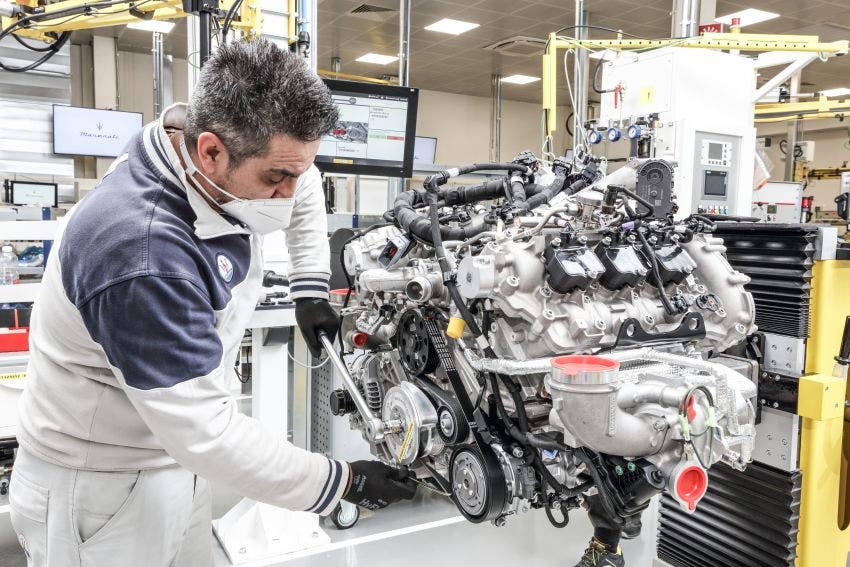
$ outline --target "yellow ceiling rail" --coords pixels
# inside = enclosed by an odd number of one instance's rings
[[[658,39],[580,39],[560,37],[554,31],[549,37],[543,56],[542,81],[542,105],[544,113],[546,136],[551,139],[557,128],[557,101],[558,49],[570,49],[583,48],[592,50],[641,51],[665,47],[704,48],[753,52],[784,51],[821,53],[827,55],[842,55],[847,53],[850,48],[850,42],[846,41],[821,42],[818,36],[804,35],[785,35],[730,33],[709,33],[698,37]]]
[[[824,96],[820,96],[817,101],[778,103],[761,103],[756,105],[755,112],[755,123],[761,123],[780,122],[789,120],[804,119],[833,118],[850,112],[850,100],[830,100]]]
[[[840,179],[843,173],[850,173],[850,167],[842,166],[843,167],[831,168],[818,168],[808,169],[805,176],[810,179]]]
[[[132,7],[134,14],[141,14],[145,19],[170,20],[186,17],[187,13],[183,11],[182,0],[165,0],[127,1],[100,8],[92,7],[89,11],[67,14],[68,10],[86,8],[93,4],[92,0],[62,0],[41,6],[45,18],[16,29],[12,34],[49,43],[55,40],[55,34],[72,31],[122,25],[139,21],[139,17],[130,13]],[[230,27],[243,31],[247,36],[259,36],[262,26],[262,17],[256,0],[245,0],[239,10],[239,19],[232,22]],[[297,21],[297,14],[291,7],[294,2],[289,1],[290,9],[288,15],[288,30],[295,28]],[[0,29],[6,29],[17,21],[19,17],[0,17]],[[220,8],[225,12],[233,5],[236,0],[223,0]],[[291,44],[297,39],[297,34],[290,34],[288,39]],[[28,0],[18,0],[19,4],[32,5]]]

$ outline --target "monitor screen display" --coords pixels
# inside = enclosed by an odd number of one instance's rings
[[[727,171],[720,171],[706,170],[704,176],[704,195],[714,197],[725,197],[727,193]]]
[[[423,164],[432,165],[435,163],[436,153],[437,138],[429,137],[416,136],[415,139],[414,156],[413,160],[415,164]]]
[[[339,119],[331,133],[323,136],[315,163],[321,171],[333,173],[346,173],[409,177],[412,171],[416,118],[418,103],[418,89],[412,88],[333,80],[326,80],[339,111]]]
[[[15,181],[11,181],[10,184],[11,191],[7,198],[8,202],[14,205],[34,205],[54,207],[58,206],[58,185],[54,183],[44,183]]]
[[[108,157],[117,157],[122,153],[131,137],[143,128],[143,115],[139,113],[83,108],[60,105],[53,105],[53,119],[54,153],[66,155]]]

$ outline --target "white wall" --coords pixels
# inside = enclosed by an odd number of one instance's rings
[[[441,165],[455,165],[486,161],[489,157],[491,99],[487,98],[424,90],[420,90],[417,120],[417,135],[438,138],[436,156],[436,162]],[[520,151],[529,149],[539,156],[541,152],[542,137],[541,104],[505,100],[502,107],[501,160],[508,161]],[[555,142],[556,154],[563,151],[567,137],[562,128],[557,134]],[[569,111],[559,109],[564,118]]]
[[[143,112],[145,124],[153,119],[153,60],[150,53],[141,53],[120,51],[118,55],[118,82],[119,110],[126,111]],[[174,59],[172,68],[173,80],[173,101],[178,102],[186,102],[188,95],[188,65],[186,60]]]

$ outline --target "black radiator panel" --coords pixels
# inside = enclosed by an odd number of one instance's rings
[[[745,287],[753,295],[756,308],[756,322],[760,331],[802,338],[806,338],[809,333],[809,310],[812,272],[817,234],[817,225],[794,225],[755,223],[718,223],[715,235],[723,238],[727,251],[727,258],[733,267],[749,276],[752,281]]]
[[[686,513],[673,498],[666,494],[662,497],[659,534],[657,545],[658,557],[674,567],[793,567],[795,563],[800,502],[801,472],[788,473],[754,462],[742,473],[724,464],[718,464],[710,469],[708,491],[693,514]]]

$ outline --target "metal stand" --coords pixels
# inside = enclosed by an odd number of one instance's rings
[[[230,561],[235,565],[280,555],[329,543],[330,539],[319,526],[319,517],[314,514],[292,511],[257,502],[246,498],[242,500],[221,518],[213,522],[213,529]],[[270,430],[286,437],[288,420],[288,378],[289,362],[287,353],[289,332],[295,324],[293,303],[257,308],[249,324],[252,334],[252,415]]]

